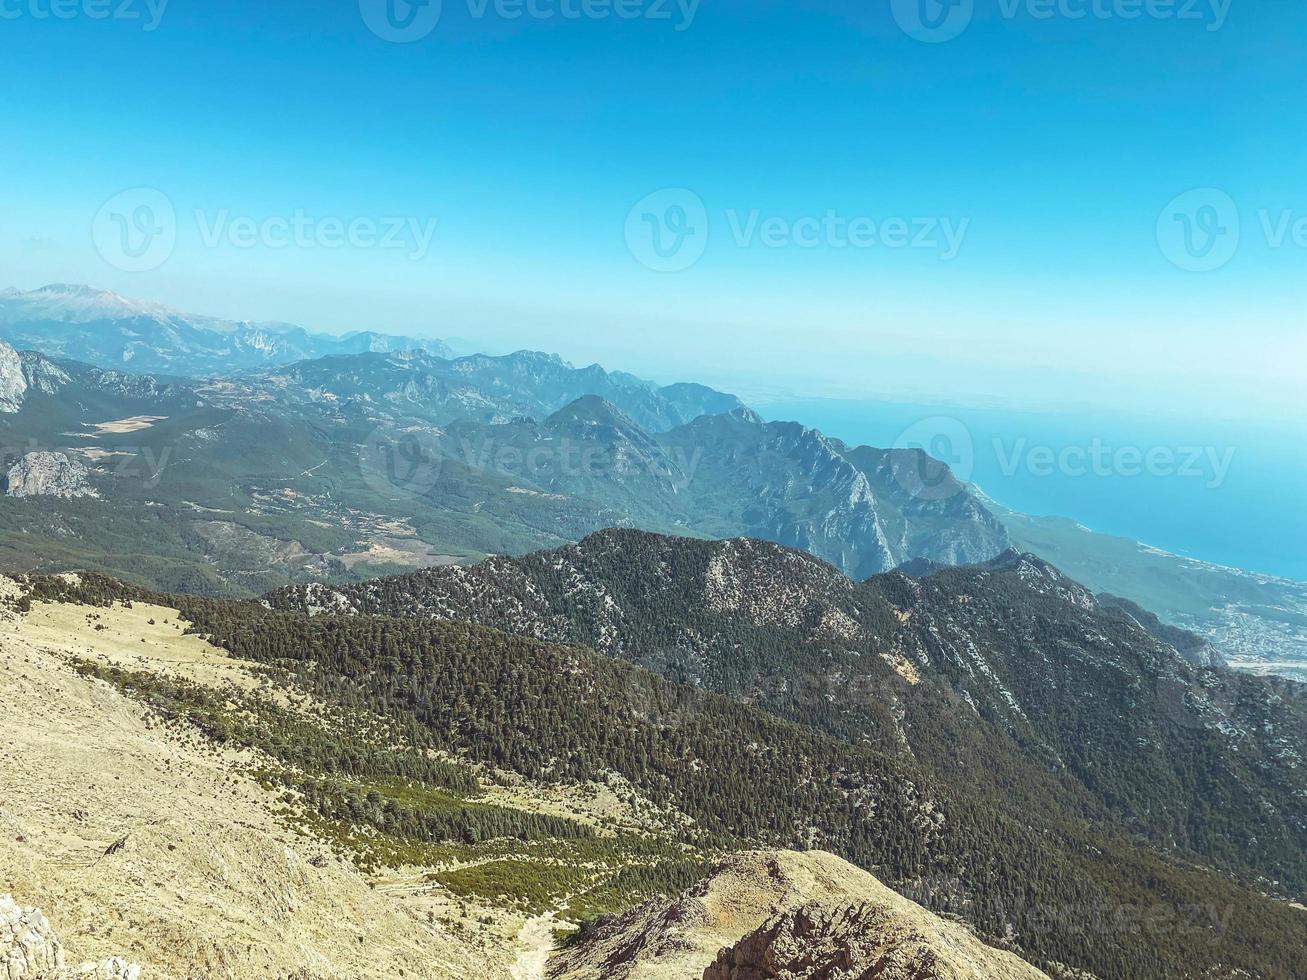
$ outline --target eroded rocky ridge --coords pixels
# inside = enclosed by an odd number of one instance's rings
[[[1038,980],[1047,976],[1013,954],[989,947],[965,927],[942,919],[882,885],[874,876],[826,852],[749,852],[727,858],[707,879],[670,902],[657,899],[595,926],[554,959],[548,973],[550,980],[763,980],[870,980]]]

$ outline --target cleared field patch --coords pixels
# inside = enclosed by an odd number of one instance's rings
[[[148,416],[142,415],[123,419],[92,424],[99,434],[121,434],[130,433],[147,429],[168,418],[167,416]]]

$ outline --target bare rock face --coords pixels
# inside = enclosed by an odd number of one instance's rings
[[[59,975],[64,969],[64,953],[45,916],[38,909],[19,907],[9,895],[0,895],[0,980],[26,980],[32,978]]]
[[[5,479],[5,494],[12,497],[30,497],[49,496],[63,498],[99,496],[89,483],[89,472],[85,466],[61,453],[41,451],[25,454],[9,470]]]
[[[21,358],[15,350],[0,340],[0,413],[15,413],[21,408],[27,391],[28,385]]]
[[[19,907],[10,895],[0,895],[0,980],[139,980],[141,968],[116,956],[97,963],[89,962],[72,969],[66,968],[64,949],[54,933],[47,918],[39,909]]]
[[[64,370],[39,353],[29,351],[19,352],[19,356],[28,390],[49,395],[55,394],[63,387],[71,383],[71,378]]]

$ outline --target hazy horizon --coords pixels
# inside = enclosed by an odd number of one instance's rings
[[[498,16],[498,7],[446,5],[422,37],[392,37],[355,5],[305,11],[235,2],[216,20],[189,4],[164,4],[155,19],[10,17],[10,97],[0,108],[6,133],[0,280],[29,288],[51,281],[83,282],[221,317],[291,321],[334,333],[358,329],[470,338],[489,348],[535,347],[640,372],[806,395],[948,399],[1052,410],[1093,404],[1137,411],[1289,420],[1306,417],[1307,339],[1297,327],[1307,235],[1301,134],[1288,125],[1307,10],[1190,4],[1192,16],[1050,15],[1019,3],[977,8],[957,37],[917,40],[894,6],[834,5],[817,12],[737,3],[667,5],[668,17]],[[145,214],[161,221],[141,255],[124,254],[115,236],[138,234]]]

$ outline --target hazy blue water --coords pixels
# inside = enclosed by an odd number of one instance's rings
[[[1128,536],[1169,551],[1227,565],[1307,580],[1307,426],[1098,415],[1040,414],[1013,411],[838,400],[796,400],[755,406],[768,419],[795,419],[848,442],[882,446],[916,444],[943,456],[1000,503],[1029,514],[1070,516],[1097,531]],[[1089,451],[1096,445],[1102,448],[1097,466]],[[1137,456],[1153,452],[1150,466],[1138,460]],[[1191,462],[1191,448],[1203,450],[1201,458]]]

